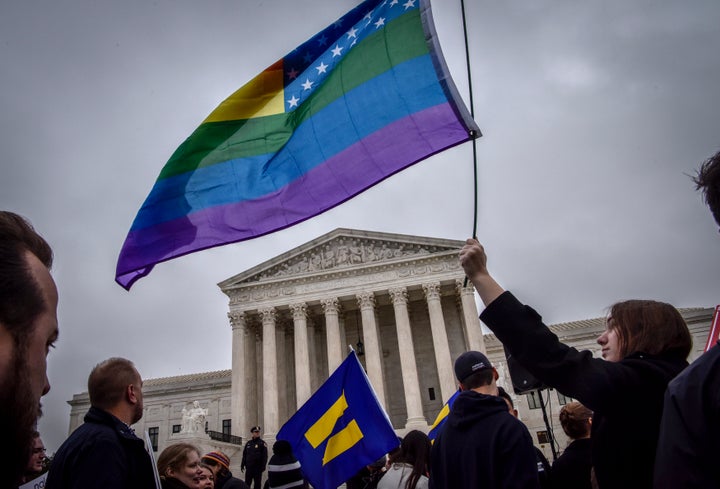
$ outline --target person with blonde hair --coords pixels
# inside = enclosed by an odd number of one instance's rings
[[[200,476],[200,489],[214,489],[215,481],[214,473],[211,467],[206,464],[201,462],[200,464],[200,468],[202,472]]]
[[[201,460],[202,464],[208,466],[214,475],[214,487],[217,489],[249,489],[247,484],[240,479],[234,477],[230,469],[230,458],[224,453],[220,451],[212,451],[202,456]]]
[[[162,451],[157,461],[157,466],[161,481],[162,489],[200,489],[200,478],[202,474],[202,470],[200,466],[200,453],[197,447],[188,443],[176,443],[169,446]]]
[[[604,360],[593,357],[590,351],[579,351],[560,342],[557,336],[543,323],[540,315],[498,284],[488,271],[485,250],[475,238],[467,240],[459,255],[460,262],[486,307],[480,317],[521,365],[545,384],[581,402],[593,411],[592,438],[592,459],[595,476],[600,489],[651,489],[653,480],[653,472],[665,390],[669,382],[686,367],[692,341],[688,328],[679,312],[670,304],[649,300],[631,300],[619,302],[612,306],[606,320],[606,331],[597,339]],[[626,406],[643,406],[643,410],[629,410]]]
[[[553,489],[591,489],[591,471],[592,467],[591,454],[591,443],[592,411],[579,402],[575,401],[562,406],[559,415],[559,419],[563,430],[571,441],[563,453],[552,465],[551,477]]]

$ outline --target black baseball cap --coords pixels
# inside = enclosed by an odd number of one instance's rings
[[[455,375],[459,382],[463,382],[468,377],[479,370],[494,368],[488,359],[483,353],[476,351],[469,351],[460,355],[455,361],[454,366]]]

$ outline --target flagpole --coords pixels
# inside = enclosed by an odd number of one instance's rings
[[[461,0],[461,8],[463,28],[467,72],[469,96],[469,103],[471,116],[474,121],[474,104],[473,89],[471,71],[466,17],[465,4],[464,0]],[[474,211],[472,237],[477,239],[478,203],[478,183],[477,185],[478,175],[477,152],[475,133],[473,136],[472,141],[473,159],[473,176],[474,203],[473,207]],[[464,280],[464,287],[467,286],[468,280],[467,275]]]

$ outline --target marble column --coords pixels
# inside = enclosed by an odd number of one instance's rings
[[[244,434],[246,423],[245,419],[246,415],[245,405],[247,394],[245,379],[246,366],[245,362],[246,358],[245,353],[245,339],[247,331],[245,320],[245,314],[242,312],[231,312],[227,314],[232,328],[232,353],[231,394],[231,433],[236,436],[243,436]]]
[[[341,364],[343,357],[342,355],[343,347],[341,340],[341,331],[339,317],[340,307],[338,298],[321,299],[321,303],[324,311],[326,327],[327,350],[328,364],[328,377]]]
[[[263,352],[262,329],[262,323],[258,322],[255,326],[254,338],[255,340],[255,366],[256,364],[254,381],[255,385],[255,405],[254,416],[255,420],[251,422],[251,426],[246,427],[246,431],[252,426],[264,423],[264,404],[262,386],[264,385],[263,378]]]
[[[457,279],[456,282],[456,288],[461,301],[461,306],[464,323],[465,334],[467,349],[486,353],[485,345],[474,295],[474,288],[472,284],[468,282],[467,286],[464,286],[464,280]]]
[[[314,322],[311,317],[308,317],[307,324],[308,346],[309,358],[316,359],[318,358],[318,350],[316,340],[316,330]],[[315,392],[325,379],[317,364],[320,362],[314,361],[310,366],[311,388],[311,392]]]
[[[442,310],[440,294],[440,286],[439,282],[433,282],[422,285],[426,297],[430,319],[433,342],[443,404],[447,401],[456,390],[456,383],[443,314]]]
[[[290,418],[287,414],[289,410],[288,401],[290,378],[289,365],[292,364],[292,360],[286,347],[289,328],[290,318],[284,317],[278,317],[275,324],[276,340],[275,351],[277,380],[276,389],[278,400],[278,430],[280,426],[279,420]],[[293,406],[292,412],[295,411]]]
[[[405,287],[388,289],[394,308],[402,377],[407,414],[406,428],[409,430],[427,426],[427,422],[424,417],[416,362],[410,322],[407,305],[407,291]]]
[[[310,365],[308,343],[307,318],[307,305],[303,302],[289,305],[293,315],[295,372],[296,398],[296,407],[299,408],[309,399],[311,392],[311,388]]]
[[[361,312],[364,346],[367,373],[369,379],[382,406],[386,409],[385,393],[382,370],[382,357],[380,348],[378,331],[375,316],[375,304],[374,293],[371,291],[364,291],[356,295]]]
[[[262,317],[262,328],[263,332],[262,343],[262,348],[263,360],[262,365],[263,381],[262,383],[263,391],[264,433],[267,438],[273,439],[279,428],[279,417],[277,357],[276,346],[276,311],[274,307],[263,308],[259,311]]]

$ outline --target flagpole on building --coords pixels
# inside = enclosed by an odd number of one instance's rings
[[[466,60],[466,68],[468,81],[469,103],[471,116],[474,120],[475,115],[472,79],[470,61],[469,46],[465,6],[464,0],[461,0],[461,8]],[[476,137],[471,138],[473,157],[473,179],[474,201],[473,208],[474,212],[473,223],[472,237],[477,239],[478,204],[478,173]],[[467,287],[468,279],[466,275],[463,286]]]

